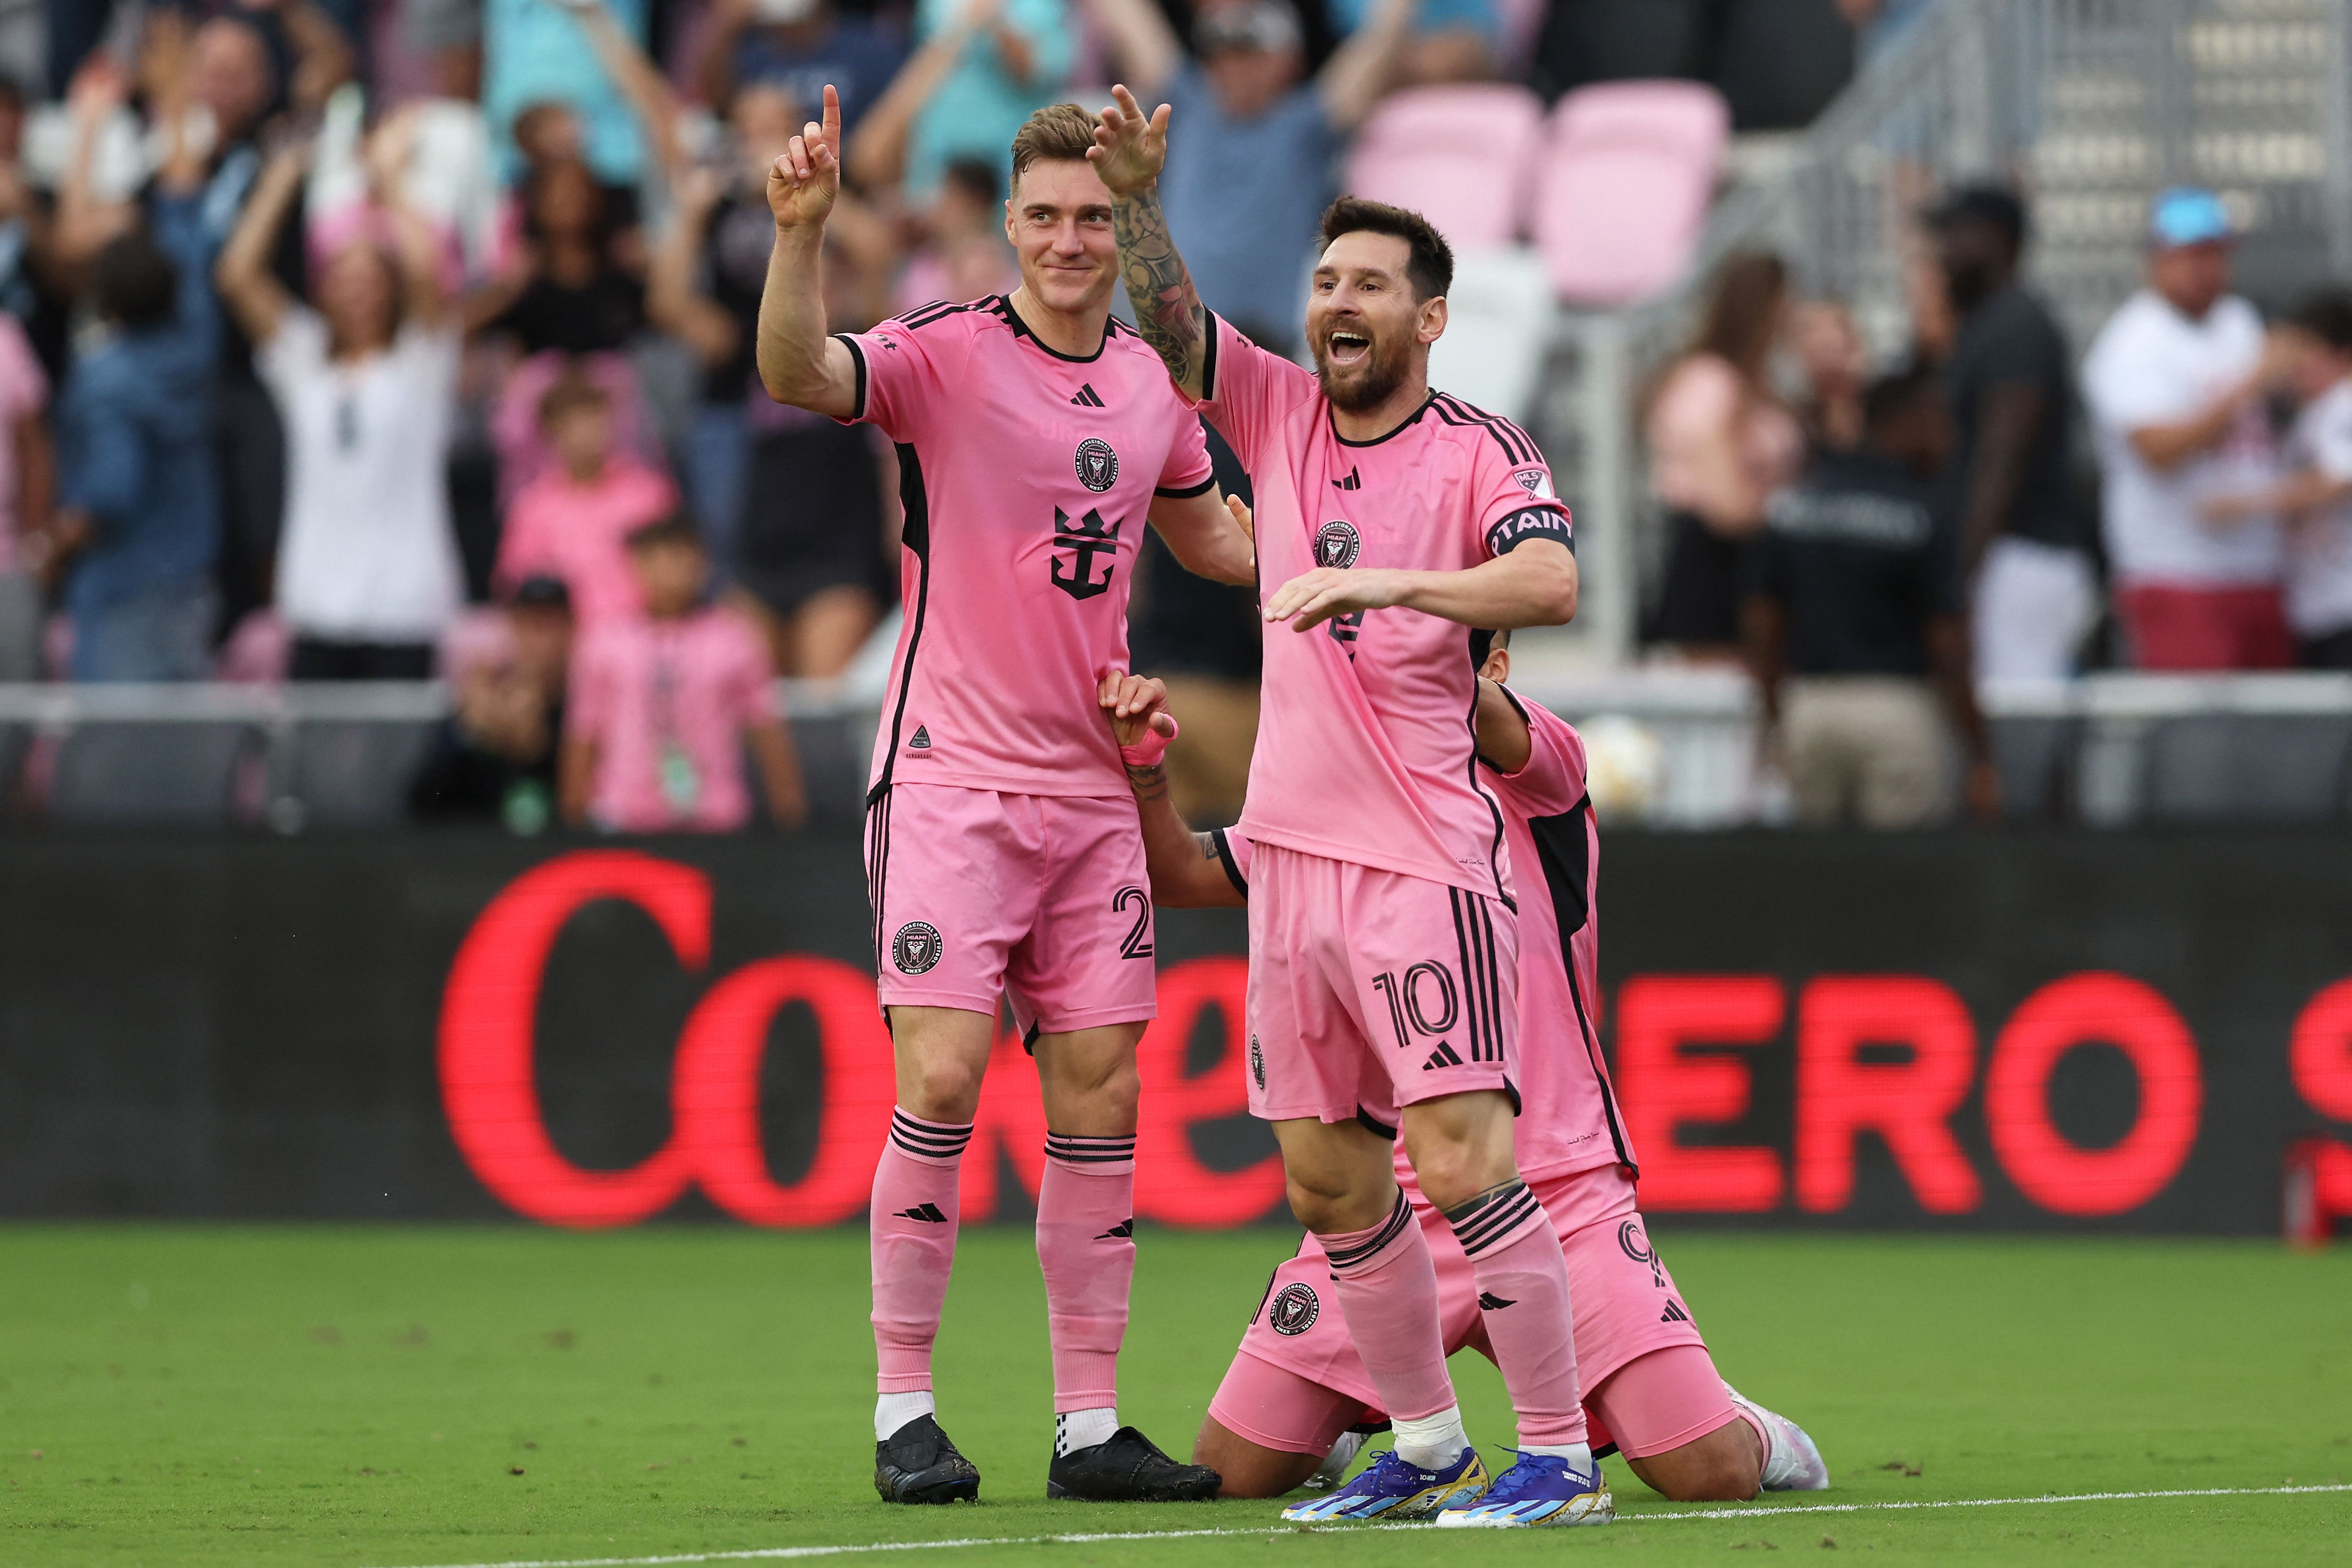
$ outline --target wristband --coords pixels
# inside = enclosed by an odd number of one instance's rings
[[[1155,728],[1148,727],[1142,737],[1137,743],[1118,747],[1123,765],[1132,768],[1146,768],[1157,767],[1161,763],[1172,736],[1163,736]],[[1171,717],[1171,729],[1176,722]]]

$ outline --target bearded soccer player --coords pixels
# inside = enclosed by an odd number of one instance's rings
[[[1128,588],[1147,517],[1188,568],[1227,581],[1253,581],[1251,546],[1216,496],[1203,436],[1150,350],[1108,316],[1116,279],[1109,193],[1087,161],[1094,120],[1074,104],[1040,110],[1015,137],[1006,225],[1023,277],[1012,296],[921,308],[867,332],[828,337],[819,279],[824,225],[839,185],[839,101],[828,86],[822,120],[793,139],[768,178],[776,236],[758,326],[758,368],[772,397],[848,422],[873,423],[898,444],[905,507],[904,621],[877,745],[866,828],[879,991],[894,1041],[898,1101],[871,1198],[873,1322],[878,1355],[876,1486],[885,1500],[912,1503],[977,1499],[980,1477],[937,1421],[930,1362],[956,1242],[959,1161],[970,1139],[1002,996],[1009,987],[1039,1029],[1034,1041],[1049,1133],[1036,1219],[1054,1367],[1055,1435],[1046,1494],[1096,1500],[1179,1500],[1214,1495],[1214,1471],[1176,1463],[1116,1415],[1115,1379],[1133,1270],[1132,1197],[1138,1091],[1135,1049],[1155,999],[1142,857],[1136,809],[1089,692],[1105,669],[1125,666]]]
[[[1293,1211],[1323,1249],[1339,1307],[1396,1434],[1395,1448],[1335,1494],[1286,1509],[1286,1520],[1427,1518],[1455,1524],[1602,1523],[1612,1508],[1586,1438],[1565,1264],[1549,1220],[1515,1167],[1517,915],[1498,806],[1475,776],[1473,629],[1563,623],[1574,613],[1577,580],[1569,519],[1535,444],[1510,423],[1428,389],[1428,351],[1444,328],[1453,258],[1442,236],[1416,214],[1345,198],[1327,212],[1305,324],[1314,373],[1262,350],[1204,310],[1167,232],[1157,193],[1169,109],[1148,120],[1123,87],[1097,131],[1096,165],[1115,197],[1120,265],[1143,331],[1179,389],[1223,434],[1253,478],[1265,632],[1261,718],[1242,828],[1255,847],[1248,1010],[1251,1112],[1275,1124]],[[1487,1308],[1485,1326],[1517,1416],[1523,1458],[1493,1486],[1465,1431],[1446,1366],[1433,1257],[1391,1167],[1398,1131],[1422,1189],[1459,1239]]]
[[[1684,1296],[1657,1254],[1635,1202],[1636,1165],[1591,1027],[1597,991],[1599,846],[1580,735],[1565,721],[1508,690],[1507,636],[1498,637],[1482,669],[1476,723],[1478,761],[1504,811],[1507,847],[1524,879],[1518,977],[1523,1110],[1515,1128],[1517,1166],[1548,1211],[1570,1278],[1579,1365],[1593,1440],[1613,1442],[1644,1482],[1673,1500],[1743,1500],[1763,1490],[1825,1489],[1829,1477],[1816,1447],[1797,1425],[1731,1391],[1717,1373]],[[1273,1276],[1203,1422],[1194,1458],[1219,1469],[1225,1497],[1275,1497],[1317,1477],[1336,1482],[1383,1411],[1342,1316],[1324,1309],[1329,1265],[1313,1236]],[[1175,727],[1158,682],[1114,674],[1100,688],[1140,808],[1154,901],[1167,907],[1243,906],[1248,896],[1255,846],[1238,829],[1195,834],[1172,810],[1160,754]],[[1396,1173],[1436,1259],[1445,1348],[1495,1354],[1482,1324],[1487,1308],[1465,1253],[1400,1159]]]

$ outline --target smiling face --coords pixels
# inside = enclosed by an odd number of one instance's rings
[[[1428,348],[1444,330],[1447,308],[1442,297],[1419,301],[1407,272],[1411,251],[1403,238],[1364,230],[1339,235],[1326,249],[1315,273],[1306,319],[1307,336],[1323,391],[1336,407],[1350,413],[1373,408],[1393,394],[1417,370],[1425,381]]]
[[[1058,313],[1077,315],[1106,305],[1118,276],[1111,194],[1088,162],[1055,159],[1037,161],[1018,175],[1006,207],[1006,235],[1016,251],[1024,287],[1030,296]]]

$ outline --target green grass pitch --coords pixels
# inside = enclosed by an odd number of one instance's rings
[[[1621,1520],[1605,1530],[1435,1537],[1422,1530],[1286,1531],[1270,1502],[1122,1509],[1043,1500],[1050,1407],[1041,1284],[1023,1230],[966,1231],[940,1355],[942,1416],[986,1478],[980,1507],[889,1509],[870,1492],[870,1361],[864,1234],[781,1235],[684,1226],[593,1236],[512,1228],[8,1227],[0,1241],[0,1564],[432,1564],[586,1560],[982,1538],[1007,1543],[879,1554],[887,1563],[1335,1564],[1720,1561],[1727,1551],[1873,1552],[1874,1562],[2346,1563],[2352,1560],[2352,1492],[2253,1493],[2352,1479],[2352,1251],[2295,1257],[2269,1243],[1736,1235],[1666,1228],[1661,1240],[1727,1376],[1810,1427],[1829,1457],[1836,1490],[1715,1518],[1660,1501],[1612,1461]],[[1183,1452],[1286,1233],[1144,1234],[1121,1414]],[[2249,1488],[2245,1495],[1775,1515],[1771,1507]],[[1513,1434],[1498,1381],[1482,1360],[1455,1362],[1474,1435],[1497,1450]],[[1055,1533],[1232,1531],[1181,1539],[1038,1543]]]

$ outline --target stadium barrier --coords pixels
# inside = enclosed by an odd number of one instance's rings
[[[530,1219],[587,1228],[680,1217],[786,1227],[856,1222],[893,1095],[856,841],[844,833],[618,845],[461,832],[263,836],[55,833],[0,840],[0,1215]],[[2338,832],[2186,831],[1864,836],[1612,834],[1606,853],[1601,1018],[1650,1211],[1746,1225],[2256,1233],[2281,1224],[2281,1161],[2294,1148],[2310,1213],[2352,1214],[2352,843]],[[1281,1182],[1269,1133],[1246,1116],[1238,1049],[1247,977],[1237,911],[1166,915],[1156,930],[1161,1017],[1145,1037],[1139,1215],[1171,1226],[1222,1226],[1280,1217]],[[966,1217],[1022,1218],[1039,1180],[1044,1131],[1028,1059],[1003,1038],[963,1179]]]

